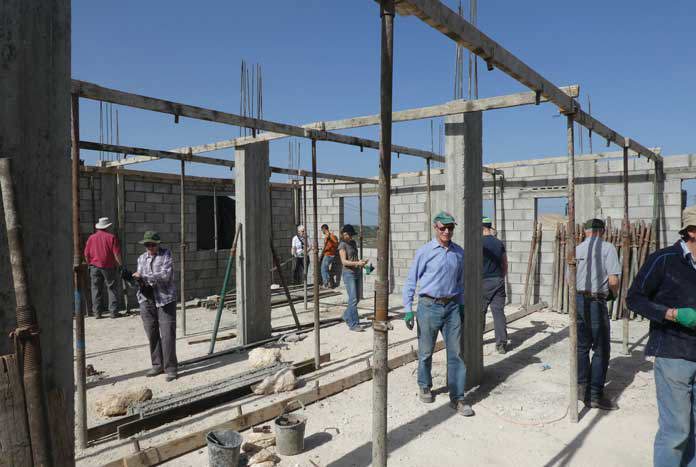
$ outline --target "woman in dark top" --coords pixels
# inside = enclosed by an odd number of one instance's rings
[[[361,268],[365,266],[366,261],[359,259],[357,246],[353,238],[356,232],[352,225],[346,223],[341,230],[341,239],[338,248],[339,255],[344,268],[342,276],[348,295],[348,306],[343,315],[343,318],[351,331],[360,332],[364,332],[363,328],[359,326],[359,317],[357,307],[359,296],[358,292],[361,281]]]

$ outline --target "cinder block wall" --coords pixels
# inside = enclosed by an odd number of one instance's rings
[[[567,162],[565,157],[552,158],[488,165],[503,170],[505,174],[502,187],[499,180],[497,192],[497,224],[500,239],[506,243],[510,265],[507,288],[509,303],[522,303],[533,229],[535,224],[537,199],[548,197],[565,197],[567,186]],[[424,173],[401,173],[392,178],[391,233],[391,281],[394,292],[401,292],[412,259],[417,248],[431,239],[431,228],[427,215],[425,177]],[[623,201],[622,160],[613,154],[598,154],[576,157],[576,218],[578,223],[593,217],[621,219],[623,215]],[[684,179],[696,178],[696,154],[665,156],[664,168],[665,178],[658,201],[663,220],[661,243],[663,247],[676,241],[681,212],[681,184]],[[630,158],[629,163],[629,215],[632,221],[653,221],[653,182],[654,164],[645,159]],[[327,223],[337,232],[343,222],[342,197],[359,195],[357,184],[333,183],[322,181],[318,188],[318,224]],[[533,301],[550,300],[555,226],[545,225],[542,232],[540,261]],[[433,215],[445,206],[444,169],[432,170],[431,182]],[[492,178],[484,174],[483,200],[493,200]],[[363,185],[363,194],[367,196],[376,194],[376,185]],[[308,201],[309,227],[313,233],[311,197]],[[366,277],[366,297],[371,295],[372,277]],[[376,250],[367,249],[364,253],[376,263]]]
[[[179,288],[180,256],[180,186],[178,180],[131,173],[124,171],[125,207],[125,235],[122,244],[128,268],[135,271],[137,264],[137,258],[145,249],[138,243],[146,230],[155,230],[160,233],[164,246],[172,250],[176,283]],[[213,196],[213,185],[209,182],[197,181],[195,177],[188,177],[185,184],[186,266],[186,299],[219,294],[229,254],[229,249],[209,250],[197,250],[196,196]],[[94,224],[99,217],[109,216],[114,223],[113,232],[118,233],[117,187],[115,175],[94,170],[88,168],[89,172],[82,171],[80,185],[81,238],[83,243],[94,230]],[[282,263],[290,257],[290,243],[294,230],[294,219],[292,193],[290,189],[275,186],[272,190],[272,222],[274,232],[274,247]],[[234,184],[216,184],[216,196],[234,196]],[[283,269],[288,278],[292,267],[289,262]],[[229,286],[234,287],[234,272]],[[271,215],[260,211],[258,215]]]

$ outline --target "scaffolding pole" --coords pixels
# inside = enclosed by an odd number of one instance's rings
[[[311,139],[312,161],[312,187],[313,209],[314,233],[314,240],[317,244],[313,251],[313,260],[314,264],[313,273],[313,281],[314,333],[315,355],[315,369],[320,369],[320,330],[319,295],[318,238],[318,220],[317,197],[317,167],[316,144],[316,139]]]
[[[427,158],[426,161],[426,168],[427,166],[426,175],[427,201],[427,209],[428,219],[426,224],[431,224],[433,216],[432,215],[432,210],[431,187],[431,159]]]
[[[497,219],[497,191],[496,174],[494,171],[492,175],[493,185],[493,224],[495,229],[497,230],[498,226]]]
[[[307,292],[308,288],[307,283],[308,255],[307,214],[307,178],[305,174],[303,177],[303,223],[304,227],[303,250],[303,279],[304,293],[303,297],[304,305],[304,311],[308,311],[307,296]]]
[[[381,5],[381,54],[380,77],[380,145],[379,188],[379,226],[377,234],[377,264],[378,274],[375,283],[375,313],[373,325],[374,340],[373,345],[373,382],[372,465],[376,467],[387,467],[387,410],[388,388],[388,350],[389,260],[390,220],[392,110],[393,56],[393,31],[395,11],[394,0],[382,0]]]
[[[359,195],[359,218],[360,226],[359,224],[360,248],[360,259],[364,259],[364,246],[363,248],[364,238],[363,227],[364,223],[363,218],[363,190],[362,183],[358,183]],[[359,292],[359,298],[362,299],[364,298],[363,294],[364,286],[364,275],[360,273],[361,286]]]
[[[181,307],[181,323],[183,335],[187,335],[186,310],[185,297],[185,252],[186,248],[185,237],[185,183],[185,161],[181,159],[180,184],[180,269]]]
[[[621,290],[621,297],[617,297],[619,304],[624,306],[619,310],[622,314],[622,348],[624,355],[628,355],[629,323],[630,314],[626,304],[626,298],[629,278],[630,260],[631,251],[630,242],[630,229],[628,197],[629,192],[628,167],[628,152],[629,146],[627,143],[623,149],[623,209],[624,213],[623,226],[623,263],[621,280],[623,283]]]
[[[577,316],[576,297],[577,293],[576,284],[576,259],[575,252],[576,248],[575,203],[574,122],[572,114],[568,114],[567,119],[568,185],[568,220],[567,229],[568,233],[567,249],[568,279],[569,301],[568,305],[569,314],[568,318],[569,336],[569,418],[572,423],[578,423],[577,366]]]

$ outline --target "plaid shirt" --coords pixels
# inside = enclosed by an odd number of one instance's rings
[[[150,256],[146,250],[137,260],[137,271],[145,281],[153,287],[156,306],[161,307],[177,300],[176,293],[176,288],[173,276],[173,263],[170,249],[160,247],[156,256]],[[147,298],[138,291],[137,298],[139,303],[147,302]]]

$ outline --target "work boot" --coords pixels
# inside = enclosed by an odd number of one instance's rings
[[[152,368],[146,372],[145,376],[148,377],[154,377],[159,375],[163,373],[163,370],[161,369]]]
[[[433,403],[435,399],[430,389],[428,388],[419,388],[418,397],[421,402],[426,403]]]
[[[503,355],[507,353],[506,344],[504,343],[497,343],[496,346],[496,350],[498,353],[499,354]]]
[[[95,319],[102,319],[103,317],[101,312],[97,312],[95,315]]]
[[[110,318],[113,319],[119,318],[121,315],[117,312],[111,312],[110,314]]]
[[[619,407],[613,402],[603,396],[597,397],[592,397],[590,403],[590,407],[598,409],[607,411],[618,410]]]
[[[475,413],[471,407],[471,406],[465,403],[461,400],[456,401],[451,401],[450,403],[451,407],[455,409],[459,415],[466,417],[470,417],[475,415]]]
[[[166,377],[165,378],[166,382],[170,382],[176,380],[177,378],[177,373],[167,373]]]

